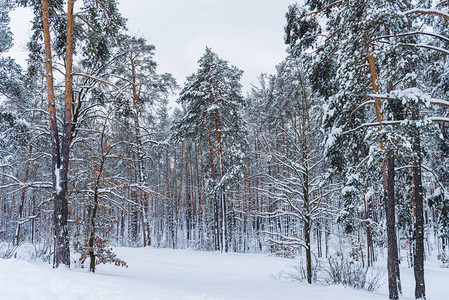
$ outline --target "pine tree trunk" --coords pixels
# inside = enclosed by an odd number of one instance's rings
[[[399,277],[398,258],[398,254],[395,219],[395,208],[394,187],[395,183],[394,174],[394,158],[390,152],[383,166],[383,177],[384,185],[385,203],[387,227],[388,253],[387,270],[388,268],[389,295],[390,299],[398,299],[398,281]],[[375,94],[379,94],[378,78],[374,56],[370,53],[367,57],[372,82],[372,86]],[[375,97],[375,105],[376,119],[380,124],[379,130],[382,130],[382,123],[384,120],[381,109],[382,103],[380,98]],[[381,141],[381,147],[383,150],[385,141]]]
[[[171,193],[172,197],[171,206],[169,216],[169,222],[171,238],[171,245],[172,249],[176,249],[176,231],[175,224],[176,210],[177,206],[175,202],[176,202],[177,196],[176,187],[175,189],[177,182],[177,160],[176,149],[174,152],[173,173],[173,183],[172,187],[173,189]]]
[[[23,210],[25,205],[25,201],[26,197],[27,187],[24,187],[22,193],[21,200],[21,204],[19,208],[19,221],[17,226],[16,239],[16,245],[19,245],[20,239],[21,224],[20,220],[23,216]],[[24,178],[22,178],[22,182],[28,182],[29,178],[30,170],[30,166],[28,163],[27,165]],[[34,217],[31,221],[32,225],[31,236],[31,241],[33,244],[34,230]],[[28,153],[28,157],[31,158],[33,151],[33,146],[31,145],[30,144]],[[33,191],[33,195],[32,197],[33,199],[32,208],[34,212],[34,193],[37,191]],[[33,122],[35,118],[35,114],[34,111],[32,117],[31,121]],[[36,171],[37,166],[35,163],[35,166],[34,171]]]
[[[399,299],[398,290],[398,279],[399,275],[398,264],[398,253],[396,232],[395,223],[395,208],[394,185],[395,182],[394,159],[393,155],[389,155],[385,166],[386,170],[384,172],[387,176],[386,180],[385,199],[386,218],[387,226],[388,252],[387,264],[388,274],[389,295],[389,299]]]
[[[413,193],[416,211],[414,237],[415,241],[414,262],[415,292],[415,299],[426,299],[425,292],[424,269],[424,228],[423,205],[422,167],[421,166],[422,162],[419,130],[416,129],[414,138],[413,147],[414,152],[417,157],[414,161],[413,174],[413,178],[414,188]],[[413,119],[417,121],[418,117],[416,110],[413,113]]]
[[[370,199],[366,199],[366,189],[365,187],[364,194],[365,215],[366,234],[367,250],[367,264],[370,268],[373,264],[373,260],[372,255],[373,257],[372,245],[371,226],[370,221],[369,204]]]
[[[140,129],[139,111],[140,102],[139,104],[140,92],[137,88],[137,78],[135,62],[135,58],[133,52],[130,55],[130,60],[132,75],[132,89],[133,99],[134,121],[134,125],[136,145],[137,166],[136,173],[136,183],[143,186],[146,184],[145,166],[144,157],[144,151]],[[135,194],[136,199],[136,203],[141,207],[142,227],[142,231],[143,245],[145,247],[151,244],[150,234],[149,215],[149,203],[147,195],[145,193],[136,191]]]
[[[186,228],[187,246],[188,246],[192,238],[191,234],[192,222],[192,207],[191,202],[192,202],[190,190],[190,183],[191,179],[190,178],[189,153],[190,152],[186,151],[185,180],[185,195],[186,207],[187,213],[185,217],[186,219]]]
[[[227,212],[227,198],[225,193],[223,191],[221,194],[221,200],[222,208],[221,206],[222,214],[222,236],[223,234],[222,241],[225,253],[227,253],[229,249],[228,238],[228,231]]]
[[[26,193],[27,191],[27,187],[24,187],[22,191],[21,199],[21,203],[19,207],[18,216],[18,221],[15,239],[15,245],[19,245],[20,241],[21,221],[21,220],[23,216],[23,212],[25,204]],[[25,173],[25,177],[23,178],[22,179],[23,182],[27,182],[28,181],[29,171],[29,167],[28,165]]]
[[[131,239],[135,246],[136,244],[137,246],[138,238],[138,231],[139,233],[138,223],[139,215],[138,210],[137,195],[136,191],[132,190],[131,191],[131,198],[133,203],[131,205],[131,220],[130,224],[131,234]]]
[[[60,263],[70,266],[70,254],[68,228],[67,222],[68,216],[68,169],[70,149],[72,103],[72,85],[73,81],[72,72],[73,46],[73,12],[74,0],[68,0],[67,21],[67,32],[66,51],[65,106],[62,147],[60,148],[57,124],[55,97],[53,82],[53,72],[49,17],[49,9],[48,0],[42,0],[43,28],[46,69],[47,90],[52,153],[52,164],[54,200],[54,213],[53,217],[54,225],[54,257],[53,266],[58,267]]]

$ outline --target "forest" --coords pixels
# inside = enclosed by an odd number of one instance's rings
[[[309,0],[289,6],[285,19],[286,58],[277,65],[275,74],[261,74],[249,93],[243,94],[241,80],[243,71],[207,47],[198,61],[197,71],[180,83],[171,74],[158,72],[154,45],[128,31],[116,0],[0,0],[0,258],[11,258],[17,248],[26,243],[34,245],[36,256],[54,267],[84,265],[93,273],[102,262],[127,267],[127,262],[114,252],[114,247],[148,247],[246,253],[265,253],[302,260],[296,277],[310,284],[320,281],[321,268],[333,271],[332,282],[371,290],[368,275],[380,257],[385,257],[389,299],[399,299],[402,289],[400,265],[414,269],[415,299],[426,299],[424,266],[429,256],[436,256],[443,268],[449,268],[449,90],[449,0]],[[27,7],[33,11],[32,32],[27,45],[29,56],[25,70],[13,58],[5,55],[14,42],[8,13],[16,7]],[[177,98],[177,107],[169,111],[168,101]]]

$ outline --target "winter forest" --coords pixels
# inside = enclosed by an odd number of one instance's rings
[[[103,267],[117,275],[132,269],[133,250],[162,256],[187,252],[185,260],[216,255],[220,259],[262,259],[295,266],[294,270],[274,277],[291,285],[281,293],[242,297],[214,295],[196,299],[423,299],[446,299],[449,270],[449,0],[306,0],[289,6],[284,15],[285,60],[278,62],[275,74],[261,74],[248,93],[242,92],[242,70],[207,46],[201,57],[193,57],[198,69],[184,80],[158,71],[154,45],[127,30],[127,21],[120,13],[117,0],[0,0],[0,274],[0,278],[11,276],[22,267],[16,256],[28,251],[29,260],[41,262],[48,275],[70,267],[69,276],[99,276]],[[27,46],[29,54],[26,69],[6,54],[13,44],[9,13],[16,7],[26,7],[33,12],[32,29]],[[0,299],[31,299],[16,293],[0,283]],[[316,285],[316,293],[329,285],[346,286],[326,296],[303,291]],[[157,295],[153,299],[185,299],[182,292],[172,298]],[[175,109],[169,109],[170,99],[176,99]],[[148,295],[122,299],[152,299]],[[62,290],[55,299],[66,299]],[[428,296],[439,289],[436,298]]]

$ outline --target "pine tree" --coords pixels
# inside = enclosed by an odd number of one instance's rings
[[[199,68],[196,73],[188,77],[184,87],[180,93],[179,102],[185,110],[184,118],[174,125],[175,139],[180,140],[189,139],[198,142],[206,158],[204,163],[210,166],[207,170],[209,203],[213,203],[214,226],[214,241],[215,249],[227,252],[229,248],[228,211],[227,191],[243,174],[243,165],[245,142],[245,124],[242,114],[244,100],[241,94],[241,85],[239,81],[243,72],[221,59],[207,47],[205,53],[199,61]]]
[[[22,71],[19,65],[15,62],[13,58],[7,57],[3,57],[3,53],[8,51],[12,46],[12,34],[9,27],[10,18],[9,17],[9,13],[13,7],[10,1],[2,0],[0,3],[0,55],[2,55],[0,58],[0,99],[7,100],[20,100],[23,93],[23,78]]]
[[[122,87],[124,91],[119,104],[128,108],[133,121],[134,139],[132,143],[135,150],[136,160],[135,187],[132,192],[133,201],[137,202],[134,208],[134,218],[137,219],[137,207],[141,207],[141,213],[143,220],[143,245],[148,247],[151,243],[150,232],[149,208],[148,191],[145,191],[147,184],[147,176],[146,163],[147,159],[146,146],[149,143],[155,144],[151,139],[149,128],[155,125],[155,117],[153,110],[157,103],[164,101],[167,97],[176,87],[176,83],[171,74],[158,74],[156,71],[156,63],[153,59],[155,47],[146,43],[146,39],[127,36],[123,36],[120,41],[121,45],[119,53],[115,61],[115,64],[111,71],[115,82],[117,86]],[[134,221],[134,242],[137,242],[137,220]]]
[[[268,145],[267,150],[273,159],[274,167],[279,166],[276,174],[266,176],[271,186],[265,192],[272,199],[275,210],[266,214],[271,218],[281,219],[286,228],[273,232],[269,232],[270,241],[277,246],[290,246],[303,247],[306,252],[306,275],[308,283],[312,284],[312,241],[313,231],[317,226],[320,219],[332,216],[334,211],[328,200],[330,195],[336,190],[325,184],[325,177],[322,157],[319,156],[321,145],[315,119],[310,116],[317,103],[313,103],[309,97],[309,88],[305,79],[301,60],[290,55],[284,62],[277,67],[278,73],[273,78],[273,96],[270,100],[272,106],[278,108],[277,113],[271,112],[267,117],[281,122],[277,124],[270,123],[275,130],[279,132],[280,142],[281,147]],[[295,225],[298,220],[302,226],[302,230],[298,230]]]
[[[315,84],[317,94],[327,100],[324,122],[324,126],[327,130],[328,157],[337,170],[359,170],[364,163],[377,163],[382,165],[384,200],[386,211],[389,258],[388,264],[390,299],[398,299],[397,285],[399,278],[395,222],[395,162],[396,153],[408,153],[400,146],[408,143],[401,132],[392,126],[403,120],[404,108],[390,103],[388,97],[382,97],[380,93],[399,93],[413,86],[415,81],[413,67],[417,60],[416,50],[407,52],[400,45],[413,42],[417,39],[412,35],[404,35],[401,43],[395,36],[413,29],[404,12],[413,7],[411,1],[370,1],[366,3],[350,1],[308,1],[306,5],[310,11],[292,6],[288,14],[287,41],[297,52],[316,48],[315,65],[318,70],[324,64],[329,71],[317,73],[311,72],[313,83],[325,79],[330,82],[332,89],[325,90],[329,84],[322,86]],[[421,172],[419,136],[413,142],[416,146],[413,150],[417,155],[415,172],[416,184],[422,186],[419,180]],[[327,21],[325,30],[316,19],[318,15],[325,16]],[[420,229],[421,220],[419,215],[415,223]],[[343,146],[346,153],[335,151]],[[371,141],[368,154],[366,141]],[[423,194],[420,190],[413,194],[417,196]],[[413,117],[407,116],[416,121],[419,113]],[[399,121],[389,122],[394,116]],[[325,32],[324,39],[318,38]],[[365,109],[371,105],[371,110]],[[371,142],[377,140],[377,145]],[[332,75],[329,81],[328,74]],[[418,239],[423,239],[421,234]],[[422,211],[416,212],[422,215]]]
[[[45,74],[47,85],[48,106],[52,151],[52,174],[54,201],[54,258],[53,265],[57,268],[61,263],[70,267],[70,255],[69,236],[67,220],[69,211],[68,204],[69,164],[72,133],[76,130],[73,121],[74,95],[73,78],[74,52],[76,42],[80,42],[75,27],[84,25],[88,27],[91,20],[84,19],[81,14],[77,15],[83,23],[75,23],[74,0],[68,0],[66,10],[63,9],[63,1],[50,1],[44,0],[40,3],[33,0],[17,0],[20,5],[32,7],[35,14],[33,25],[34,34],[32,42],[36,44],[39,39],[44,41],[43,51],[41,47],[35,46],[32,58],[44,52]],[[60,139],[57,121],[57,109],[58,103],[55,92],[53,58],[63,57],[65,68],[65,90],[62,136]],[[85,8],[101,7],[107,11],[106,17],[117,15],[113,13],[116,9],[116,2],[112,0],[104,0],[105,3],[97,1],[84,1]],[[121,18],[116,18],[120,28],[124,23]],[[54,39],[50,38],[52,33],[55,35]],[[65,19],[59,16],[65,14]],[[37,59],[36,63],[43,60]],[[31,73],[35,72],[31,68]],[[92,49],[88,47],[88,51]]]

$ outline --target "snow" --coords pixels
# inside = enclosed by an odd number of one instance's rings
[[[297,299],[356,300],[360,299],[369,300],[388,299],[386,284],[377,292],[373,293],[337,286],[309,285],[305,283],[285,281],[281,275],[293,271],[292,266],[299,261],[259,254],[226,254],[215,252],[202,252],[190,250],[180,250],[145,248],[116,248],[116,254],[128,263],[129,267],[125,268],[108,265],[100,265],[94,275],[81,268],[67,269],[63,267],[54,270],[47,264],[35,261],[23,261],[19,259],[0,260],[0,299],[134,299],[192,299],[259,299]],[[447,299],[446,285],[449,279],[449,269],[439,268],[437,260],[430,260],[426,265],[426,284],[428,299],[439,300]],[[413,299],[414,292],[413,269],[402,268],[401,273],[405,295],[400,299]]]
[[[334,125],[332,129],[327,138],[325,148],[328,149],[332,147],[336,141],[339,135],[340,137],[341,133],[342,135],[343,129]]]
[[[352,193],[356,193],[358,190],[353,186],[346,186],[342,189],[341,194],[344,196],[348,195]]]
[[[60,167],[59,169],[56,165],[55,167],[55,171],[56,183],[56,191],[58,195],[61,191],[62,190],[61,186],[60,171]]]
[[[418,14],[431,14],[440,16],[444,18],[449,19],[449,14],[446,12],[442,10],[436,9],[432,9],[416,8],[418,9],[413,9],[403,12],[404,15],[408,15],[417,13]]]

